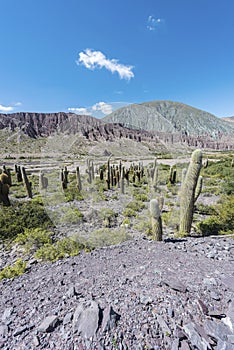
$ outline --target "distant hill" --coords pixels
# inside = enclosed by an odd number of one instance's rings
[[[103,152],[116,153],[117,151],[121,154],[126,151],[130,152],[142,149],[142,153],[146,149],[154,152],[156,148],[158,153],[170,150],[179,150],[198,147],[206,149],[225,150],[234,150],[234,124],[229,121],[225,121],[208,113],[180,103],[165,101],[154,101],[145,103],[131,105],[117,110],[113,113],[103,119],[99,119],[89,116],[63,112],[55,113],[30,113],[24,112],[9,114],[0,114],[0,142],[5,145],[7,154],[14,153],[15,149],[24,147],[27,152],[27,147],[36,149],[38,145],[42,146],[47,138],[62,135],[68,137],[69,141],[74,140],[74,145],[77,145],[77,149],[86,152],[87,147],[95,148],[99,152],[103,147]],[[31,141],[35,139],[35,143]]]
[[[177,133],[197,136],[202,135],[208,135],[215,138],[222,134],[234,134],[234,124],[233,126],[228,122],[209,113],[181,103],[168,101],[153,101],[151,102],[147,102],[140,104],[133,104],[119,109],[104,118],[102,121],[116,123],[121,123],[125,126],[138,129],[168,133]]]
[[[225,121],[234,123],[234,116],[230,117],[223,117],[222,120],[226,120]]]

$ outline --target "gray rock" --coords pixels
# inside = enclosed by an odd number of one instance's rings
[[[13,307],[9,307],[11,308],[6,308],[3,313],[2,316],[2,320],[5,324],[7,320],[9,320],[10,317],[13,312]]]
[[[227,335],[228,335],[232,334],[231,330],[222,322],[220,321],[206,320],[204,324],[204,328],[207,334],[208,335],[218,340],[226,341],[227,339]]]
[[[180,350],[190,350],[190,347],[187,341],[186,340],[182,340],[181,343]]]
[[[161,328],[164,333],[165,334],[169,336],[172,333],[170,328],[168,327],[167,323],[166,323],[161,315],[157,315],[157,320]]]
[[[199,308],[203,314],[208,315],[208,308],[205,304],[201,299],[198,299],[197,302]]]
[[[233,345],[224,341],[223,341],[219,339],[217,343],[216,350],[233,350]]]
[[[234,345],[234,334],[230,335],[227,336],[227,341],[232,344]]]
[[[98,305],[95,301],[91,301],[87,304],[80,304],[76,309],[73,318],[73,332],[77,332],[84,338],[88,339],[92,338],[95,334],[98,328],[99,322],[99,312],[100,310]]]
[[[13,336],[17,336],[23,333],[29,329],[30,328],[26,325],[22,326],[18,328],[13,332]]]
[[[140,302],[145,305],[147,305],[151,303],[152,303],[153,300],[152,299],[150,296],[141,295],[140,298]]]
[[[36,347],[40,345],[40,340],[38,336],[34,336],[32,341],[34,346]]]
[[[0,328],[0,338],[5,338],[7,336],[8,332],[8,326],[6,325],[1,325]]]
[[[70,312],[66,314],[63,320],[63,325],[69,324],[71,321],[73,317],[73,313],[71,312]]]
[[[171,350],[178,350],[179,348],[179,339],[174,339],[174,340],[171,345]]]
[[[226,277],[222,279],[223,284],[231,290],[234,291],[234,276],[228,276],[230,277]]]
[[[168,276],[165,278],[163,278],[163,282],[168,286],[173,289],[177,291],[185,293],[187,289],[185,285],[181,282],[180,281],[179,279],[174,277],[175,276]]]
[[[71,298],[76,295],[76,291],[74,286],[71,286],[68,290],[66,294],[67,297],[70,298]]]
[[[199,349],[200,350],[206,350],[211,349],[210,345],[209,344],[205,339],[202,339],[198,332],[196,330],[192,322],[189,323],[183,326],[183,328],[189,339],[192,345],[193,345]]]
[[[112,329],[116,327],[117,323],[121,316],[114,311],[112,307],[113,306],[109,306],[104,310],[103,314],[102,329],[103,332],[112,330]]]
[[[38,327],[38,331],[43,332],[51,332],[55,329],[59,322],[58,316],[52,315],[47,317],[41,322],[41,323]]]

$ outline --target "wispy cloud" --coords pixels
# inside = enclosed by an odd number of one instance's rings
[[[0,112],[10,112],[14,110],[14,107],[10,106],[4,106],[0,104]]]
[[[152,15],[150,15],[147,20],[147,29],[151,31],[154,31],[160,26],[164,23],[164,19],[160,18],[157,18]]]
[[[116,102],[107,102],[109,103],[103,102],[98,102],[91,106],[87,107],[71,107],[66,109],[69,111],[77,114],[84,115],[92,115],[92,116],[97,118],[101,118],[111,113],[117,109],[132,104],[132,102],[126,102],[118,101]]]
[[[132,72],[133,66],[125,65],[121,64],[117,59],[108,59],[102,52],[98,51],[94,51],[90,49],[87,49],[83,51],[85,52],[80,52],[79,55],[79,59],[75,62],[79,65],[83,65],[88,69],[93,70],[97,68],[105,68],[113,73],[117,72],[119,75],[120,79],[124,79],[129,80],[134,77],[134,73]]]
[[[82,115],[89,115],[91,114],[89,110],[87,108],[79,107],[81,108],[71,107],[67,109],[69,110],[68,111],[76,113]]]
[[[70,107],[69,106],[68,111],[71,112],[81,115],[91,115],[99,117],[112,113],[113,109],[111,104],[108,104],[104,102],[99,102],[89,107]]]
[[[92,110],[95,111],[101,111],[104,115],[108,115],[108,114],[112,113],[113,109],[111,105],[104,102],[100,102],[96,103],[96,104],[92,106]]]

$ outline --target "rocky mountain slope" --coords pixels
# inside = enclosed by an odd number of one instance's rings
[[[177,133],[196,136],[205,135],[209,135],[210,137],[217,138],[224,134],[234,134],[234,127],[225,121],[211,114],[206,112],[181,103],[168,101],[154,101],[150,102],[146,102],[141,104],[135,104],[120,108],[103,119],[106,122],[110,122],[114,123],[117,122],[129,127],[151,131],[154,131],[166,133]]]
[[[0,305],[0,349],[9,350],[43,349],[84,350],[112,350],[116,349],[135,350],[224,350],[234,350],[234,248],[233,239],[225,237],[214,238],[209,237],[176,240],[166,240],[162,242],[149,241],[143,238],[133,240],[118,245],[97,250],[50,264],[36,264],[33,260],[29,261],[29,267],[27,273],[13,280],[1,280],[0,285],[1,292]]]
[[[6,149],[1,151],[9,154],[17,152],[25,144],[29,144],[26,138],[35,139],[46,138],[56,135],[72,135],[79,139],[78,146],[84,148],[92,143],[91,147],[102,144],[105,142],[117,142],[116,147],[123,140],[131,140],[136,144],[140,142],[143,147],[142,152],[146,151],[146,153],[155,152],[157,148],[159,153],[170,152],[174,149],[182,151],[190,147],[198,147],[207,149],[226,150],[230,150],[234,149],[234,124],[229,122],[224,121],[210,114],[185,105],[174,102],[162,101],[156,101],[137,105],[133,105],[121,108],[102,120],[88,116],[62,112],[58,113],[28,113],[24,112],[9,114],[0,114],[0,122],[1,142]]]
[[[116,138],[119,139],[123,137],[139,141],[144,140],[149,140],[153,138],[153,134],[146,131],[142,131],[125,127],[120,123],[106,123],[99,119],[89,116],[70,113],[58,112],[60,113],[28,113],[20,112],[22,113],[6,114],[0,114],[0,130],[7,130],[13,133],[18,133],[22,138],[22,134],[26,135],[32,138],[43,137],[47,137],[51,135],[60,133],[73,135],[75,134],[84,136],[87,140],[112,140]]]
[[[234,121],[234,116],[230,117],[227,117],[221,118],[226,121],[231,122],[233,123]]]

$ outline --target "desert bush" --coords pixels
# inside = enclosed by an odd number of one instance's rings
[[[227,195],[234,195],[234,173],[232,174],[228,177],[225,180],[221,185],[221,192]]]
[[[127,217],[135,217],[139,214],[137,213],[144,208],[145,208],[145,204],[143,202],[135,200],[134,200],[130,202],[129,202],[123,212],[123,215]]]
[[[210,162],[208,166],[208,167],[202,169],[201,175],[208,176],[212,176],[216,178],[222,178],[222,179],[228,176],[232,173],[231,164],[231,163],[230,159],[226,158],[228,159],[223,159],[216,162]]]
[[[59,241],[53,244],[47,243],[37,250],[35,254],[34,255],[35,259],[39,261],[49,261],[53,262],[70,256],[75,256],[79,254],[81,250],[91,251],[92,247],[88,244],[86,245],[71,238],[64,238]]]
[[[35,203],[31,201],[26,202],[18,203],[10,207],[4,207],[0,208],[0,240],[5,240],[14,239],[18,234],[23,233],[25,229],[31,229],[36,228],[47,229],[53,226],[52,222],[41,204]]]
[[[62,224],[75,224],[83,220],[83,215],[79,210],[78,208],[70,207],[68,208],[66,207],[61,209],[61,215],[59,221]]]
[[[24,233],[20,233],[15,239],[14,242],[17,243],[22,246],[26,253],[27,252],[34,251],[46,244],[51,244],[52,242],[52,238],[53,234],[51,231],[43,230],[39,228],[35,228],[33,229],[26,229],[25,228]]]
[[[199,204],[196,204],[195,208],[195,212],[199,213],[197,214],[208,215],[212,215],[216,214],[216,211],[214,207],[215,206],[205,205],[201,203],[197,203]]]
[[[104,226],[109,227],[114,223],[115,219],[116,218],[118,214],[113,211],[112,209],[108,208],[101,208],[98,214],[99,218],[103,220],[103,222]]]
[[[81,193],[75,188],[73,190],[70,188],[65,190],[64,191],[65,201],[68,202],[74,201],[75,200],[79,201],[84,200],[83,194]]]
[[[0,271],[0,280],[4,279],[5,278],[13,278],[21,275],[25,272],[26,268],[26,262],[24,261],[20,258],[12,265],[7,265],[4,269]]]
[[[139,232],[140,232],[148,236],[152,235],[151,234],[151,224],[149,218],[147,218],[143,217],[143,218],[138,219],[138,221],[134,226],[133,228]]]
[[[232,196],[223,196],[218,204],[215,206],[216,214],[209,217],[201,222],[197,225],[198,230],[201,234],[205,236],[211,235],[226,234],[224,233],[229,234],[230,232],[234,233],[234,195],[230,195]]]
[[[105,229],[101,229],[93,231],[88,241],[90,245],[96,248],[96,247],[100,247],[114,245],[118,244],[127,240],[131,239],[131,236],[126,232],[124,228],[119,229],[115,229],[103,228]]]

